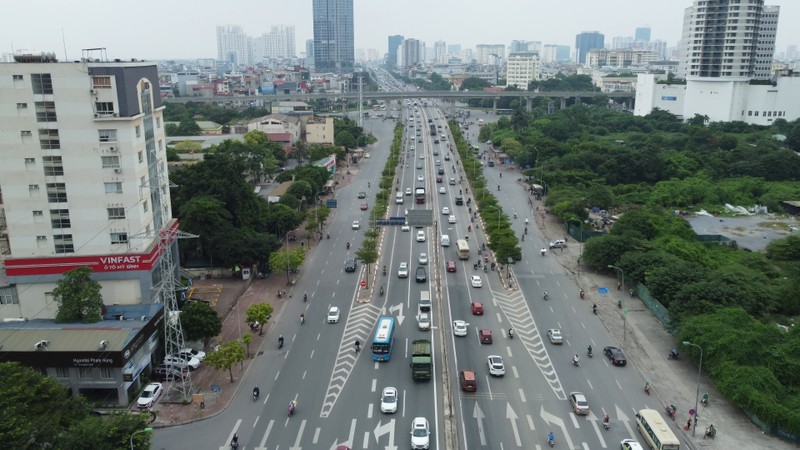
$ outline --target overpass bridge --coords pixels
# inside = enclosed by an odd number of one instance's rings
[[[591,98],[602,96],[614,99],[626,99],[629,103],[628,107],[632,110],[635,92],[621,92],[607,93],[587,91],[506,91],[491,92],[483,91],[401,91],[397,92],[381,91],[362,92],[361,95],[357,92],[333,93],[280,93],[264,95],[242,96],[224,96],[170,97],[164,98],[163,102],[180,103],[212,103],[230,106],[264,106],[269,103],[281,101],[307,101],[320,99],[333,100],[358,100],[360,96],[365,100],[398,100],[428,98],[452,101],[474,99],[493,99],[493,109],[497,108],[497,99],[510,97],[525,100],[526,109],[531,111],[533,98],[557,98],[561,100],[561,108],[565,108],[567,99],[575,99],[578,103],[584,98]]]

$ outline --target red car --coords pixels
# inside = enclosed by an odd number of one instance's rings
[[[436,183],[441,183],[443,182],[443,178],[441,176],[437,176],[436,179]]]
[[[483,315],[484,313],[484,308],[482,303],[480,302],[472,302],[471,305],[471,310],[473,315]]]
[[[447,272],[456,272],[456,266],[454,261],[448,261],[446,264],[446,268]]]
[[[360,209],[363,210],[367,210],[368,208],[368,203],[364,202],[365,203],[361,203]]]

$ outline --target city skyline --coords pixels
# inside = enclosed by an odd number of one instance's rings
[[[413,0],[402,2],[354,0],[355,48],[360,49],[377,49],[381,56],[387,52],[387,37],[395,34],[420,40],[430,47],[438,40],[472,49],[478,44],[509,44],[513,40],[530,40],[574,47],[576,34],[586,31],[598,31],[606,36],[607,45],[616,36],[634,36],[637,27],[650,27],[652,40],[662,40],[674,48],[681,36],[684,10],[693,4],[691,0],[672,2],[645,0],[624,5],[624,9],[617,10],[590,0],[573,0],[546,6],[501,0],[488,4],[470,0],[463,0],[457,9],[442,3]],[[88,1],[81,11],[104,11],[104,16],[89,14],[66,14],[50,0],[35,0],[15,6],[6,25],[0,32],[5,44],[0,54],[22,49],[54,52],[60,60],[79,60],[83,48],[105,47],[110,58],[135,58],[155,60],[208,58],[217,56],[216,27],[229,24],[240,25],[247,35],[257,36],[269,31],[271,26],[283,24],[295,27],[296,42],[301,43],[313,37],[312,1],[292,2],[271,10],[268,19],[257,13],[265,5],[254,0],[232,0],[226,9],[215,8],[214,14],[203,14],[202,5],[188,10],[179,4],[140,0],[139,10],[153,10],[172,21],[157,27],[158,32],[141,33],[141,25],[134,21],[105,20],[130,14],[123,4]],[[800,45],[800,30],[791,26],[800,19],[800,2],[793,0],[772,0],[764,4],[781,6],[781,17],[776,40],[776,56],[790,45]],[[183,21],[191,26],[189,34]],[[35,22],[22,19],[36,17]],[[250,9],[254,14],[243,14]],[[305,50],[298,47],[298,54]]]

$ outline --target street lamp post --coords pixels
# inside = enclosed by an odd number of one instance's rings
[[[624,295],[620,295],[619,305],[622,310],[623,324],[623,340],[626,341],[627,332],[626,327],[626,311],[624,305]],[[608,265],[608,267],[616,270],[620,271],[621,275],[621,284],[623,288],[625,286],[624,279],[624,270],[621,268],[614,265]]]
[[[133,438],[136,434],[141,433],[152,433],[153,429],[154,428],[148,427],[134,432],[133,432],[130,438],[130,446],[131,450],[135,449],[134,448],[133,443]]]
[[[701,375],[703,356],[703,349],[698,345],[688,341],[682,341],[683,345],[693,346],[696,347],[700,350],[700,357],[698,371],[696,392],[695,407],[695,417],[693,431],[693,436],[696,436],[697,420],[698,409],[699,397],[699,391],[700,387]]]

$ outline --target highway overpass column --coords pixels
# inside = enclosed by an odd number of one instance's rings
[[[493,112],[495,112],[496,114],[497,106],[498,96],[493,99]]]
[[[532,110],[533,98],[531,97],[524,97],[525,104],[525,108],[527,112],[531,112]]]
[[[560,109],[562,109],[562,110],[566,108],[566,97],[562,97],[560,100],[561,104],[560,105]]]

